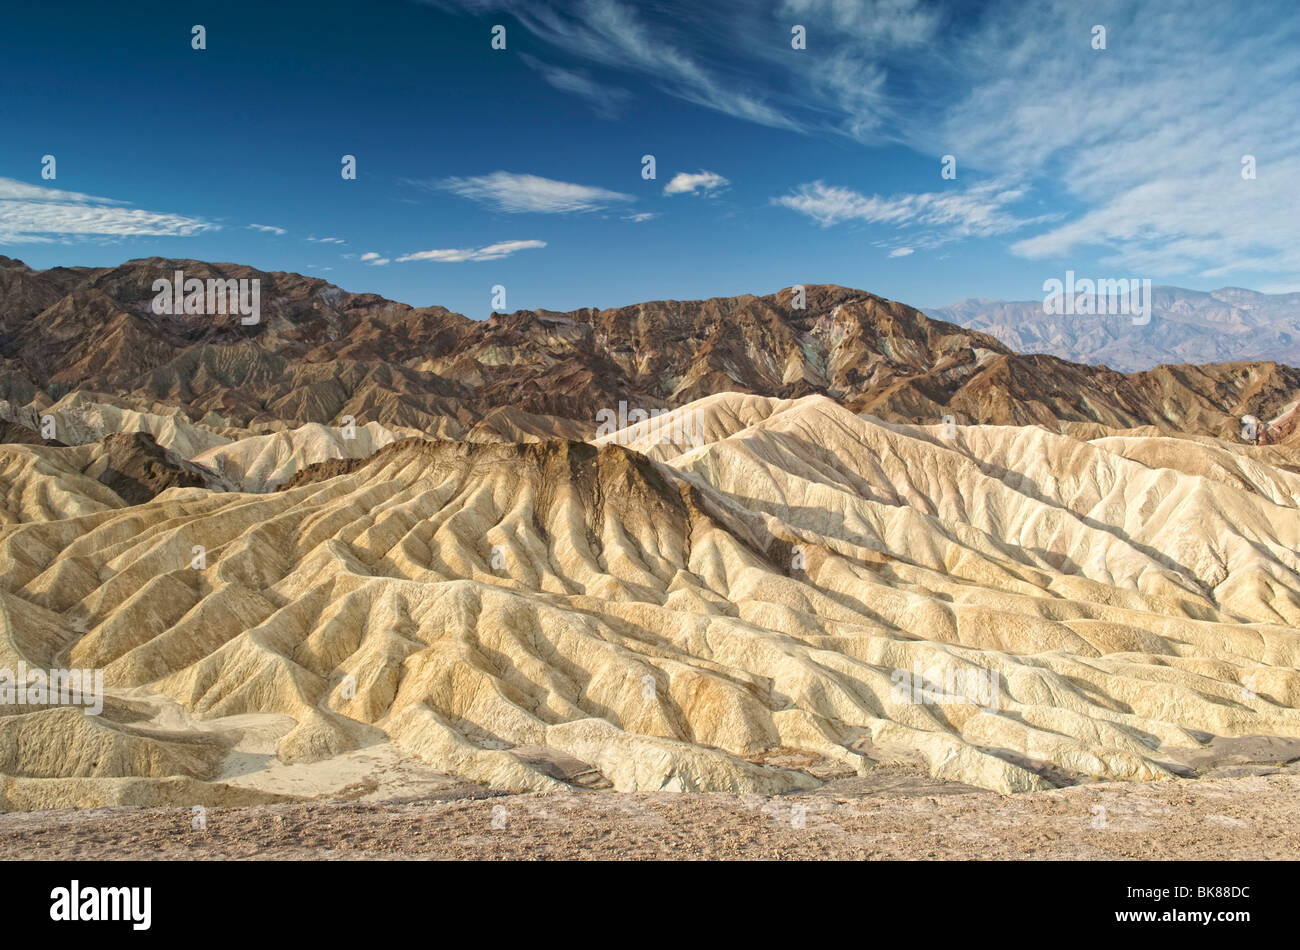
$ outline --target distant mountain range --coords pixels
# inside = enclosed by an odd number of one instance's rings
[[[1163,367],[1130,375],[1043,355],[1020,355],[987,334],[929,317],[914,308],[861,291],[832,285],[807,285],[805,301],[795,301],[789,288],[772,295],[650,302],[603,310],[519,311],[478,322],[440,307],[415,308],[371,294],[352,294],[315,277],[190,260],[138,259],[113,268],[30,269],[20,261],[0,256],[0,416],[29,426],[44,408],[75,392],[137,412],[176,413],[211,428],[269,429],[352,420],[457,440],[478,429],[513,440],[522,432],[574,435],[623,403],[646,411],[677,407],[723,391],[788,399],[824,394],[851,410],[893,422],[934,424],[950,414],[957,424],[1042,425],[1059,432],[1066,425],[1095,424],[1117,430],[1151,425],[1172,434],[1235,437],[1246,413],[1273,424],[1279,441],[1300,437],[1296,408],[1300,370],[1271,361]],[[154,282],[178,271],[192,279],[260,280],[260,321],[245,327],[238,316],[153,313]],[[1153,319],[1148,331],[1168,333],[1168,321]]]
[[[930,315],[991,335],[1020,353],[1046,353],[1074,361],[1105,365],[1126,372],[1146,370],[1162,364],[1194,364],[1268,360],[1300,366],[1300,293],[1266,294],[1240,288],[1224,288],[1208,292],[1165,286],[1152,288],[1152,310],[1150,323],[1136,327],[1128,316],[1045,314],[1042,300],[1027,301],[965,300],[947,307],[929,310]]]

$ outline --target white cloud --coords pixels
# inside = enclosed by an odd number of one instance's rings
[[[521,250],[546,247],[546,242],[538,240],[524,240],[502,242],[475,249],[455,249],[433,250],[410,253],[396,258],[398,262],[420,261],[449,262],[485,261],[503,258]]]
[[[986,237],[1016,230],[1038,219],[1019,219],[1007,209],[1024,196],[1024,190],[1018,186],[989,182],[959,190],[922,193],[907,193],[889,196],[865,195],[848,188],[833,186],[817,181],[799,186],[790,194],[774,198],[772,203],[800,212],[827,228],[847,221],[858,221],[901,228],[918,227],[930,230],[918,243],[927,247],[966,237]]]
[[[898,258],[912,255],[914,253],[914,249],[910,247],[899,247],[890,251],[887,256],[890,258]]]
[[[623,220],[627,220],[637,223],[641,223],[652,220],[661,216],[659,212],[640,212],[624,216]]]
[[[317,238],[313,236],[309,236],[306,240],[310,242],[317,243],[342,245],[347,243],[342,239],[334,237]]]
[[[73,192],[31,185],[7,178],[0,178],[0,241],[13,243],[46,242],[59,238],[88,237],[187,236],[209,230],[218,230],[219,226],[200,219],[178,214],[154,212],[123,207],[125,202]]]
[[[382,256],[376,252],[366,252],[359,257],[362,262],[378,259]]]
[[[507,213],[557,213],[584,212],[602,209],[612,204],[634,201],[633,196],[601,188],[558,181],[538,176],[499,171],[486,175],[466,178],[454,177],[435,183],[434,187],[439,188]]]
[[[285,229],[273,226],[258,224],[248,224],[248,229],[250,229],[281,236],[287,233]]]
[[[65,202],[76,203],[90,203],[106,205],[125,205],[124,201],[91,196],[86,194],[33,185],[7,178],[0,178],[0,200],[28,200],[53,203]]]
[[[675,175],[665,186],[662,192],[666,195],[671,195],[701,192],[708,193],[731,183],[726,178],[716,173],[702,170],[694,174],[682,172]]]

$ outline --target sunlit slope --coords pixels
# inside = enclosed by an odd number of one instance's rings
[[[115,700],[180,709],[163,734],[113,735],[117,778],[186,774],[206,782],[222,774],[212,745],[176,747],[205,723],[253,714],[287,717],[275,754],[286,763],[317,762],[387,737],[439,770],[507,789],[548,789],[560,781],[539,764],[539,749],[585,762],[614,788],[781,792],[818,783],[814,775],[771,762],[792,749],[844,770],[919,755],[933,774],[1011,793],[1074,778],[1156,779],[1170,775],[1168,751],[1217,735],[1300,736],[1299,476],[1192,440],[1179,443],[1177,466],[1115,438],[1084,442],[1034,427],[907,427],[866,420],[819,396],[783,401],[727,393],[677,410],[688,438],[665,444],[647,425],[595,445],[565,441],[506,444],[397,441],[367,459],[337,459],[303,470],[272,495],[171,488],[143,506],[59,511],[62,519],[0,528],[0,642],[11,665],[102,667]],[[63,749],[103,737],[62,723],[63,709],[0,719],[0,740],[21,725],[26,758],[0,763],[0,773],[67,782],[91,771],[51,772],[43,735]],[[944,681],[948,670],[980,675],[994,692],[981,697],[899,689],[900,672]]]

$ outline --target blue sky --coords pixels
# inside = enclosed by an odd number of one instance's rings
[[[1300,13],[1293,0],[1249,3],[933,3],[922,0],[778,0],[772,3],[481,2],[235,3],[11,5],[0,42],[0,252],[37,266],[114,264],[151,254],[228,261],[321,276],[349,290],[486,317],[494,284],[507,288],[507,309],[615,306],[646,300],[771,292],[794,283],[835,282],[929,308],[967,297],[1040,299],[1043,281],[1073,269],[1082,277],[1138,277],[1205,290],[1230,284],[1268,291],[1300,290]],[[357,180],[340,177],[342,155],[357,157]],[[205,26],[207,49],[191,49],[193,25]],[[942,155],[956,158],[956,180],[941,178]],[[490,48],[495,24],[505,26],[506,50]],[[42,156],[54,155],[57,178],[42,179]],[[791,48],[793,26],[806,28],[806,49]],[[641,177],[644,154],[655,156],[656,179]],[[1242,156],[1254,156],[1256,178],[1242,178]],[[1094,26],[1106,27],[1106,49],[1094,49]]]

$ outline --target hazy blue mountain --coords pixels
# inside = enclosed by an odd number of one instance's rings
[[[1102,364],[1127,372],[1149,369],[1161,364],[1204,363],[1264,360],[1300,365],[1300,293],[1269,294],[1233,287],[1203,292],[1168,286],[1152,288],[1152,315],[1149,324],[1136,327],[1128,316],[1044,314],[1043,300],[1005,301],[970,299],[928,311],[931,316],[989,334],[1020,353],[1047,353],[1078,362]]]

